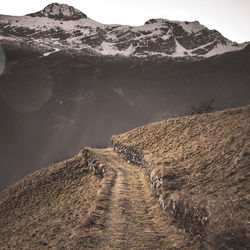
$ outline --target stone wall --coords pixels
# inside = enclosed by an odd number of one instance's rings
[[[104,177],[107,172],[105,165],[98,158],[91,150],[87,148],[83,148],[80,153],[84,155],[86,159],[88,168],[89,170],[94,172],[94,173],[100,177]]]
[[[112,144],[114,151],[121,155],[125,160],[135,165],[140,167],[145,168],[147,174],[149,179],[152,190],[155,196],[158,200],[161,206],[164,210],[170,214],[174,221],[177,225],[190,235],[194,237],[204,238],[206,233],[206,226],[208,222],[208,213],[204,207],[194,207],[192,203],[183,199],[179,198],[175,200],[169,198],[169,194],[175,190],[167,190],[167,186],[165,182],[173,183],[174,182],[167,173],[163,176],[159,171],[155,171],[153,167],[146,161],[143,155],[132,148],[126,147],[117,143],[112,142]]]

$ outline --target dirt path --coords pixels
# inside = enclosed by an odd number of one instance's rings
[[[111,192],[109,208],[106,213],[105,223],[98,249],[181,249],[188,248],[185,242],[184,234],[177,230],[175,226],[171,224],[171,220],[167,216],[162,210],[154,197],[153,197],[149,182],[145,173],[144,170],[134,166],[126,162],[117,154],[110,149],[103,150],[93,150],[97,155],[105,164],[107,168],[112,168],[116,173],[114,185]]]

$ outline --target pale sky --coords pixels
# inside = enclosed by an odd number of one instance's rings
[[[171,20],[186,21],[194,21],[196,20],[210,29],[216,29],[229,39],[239,43],[247,41],[250,41],[250,0],[121,0],[58,0],[57,2],[70,5],[80,10],[90,18],[102,23],[109,24],[115,24],[142,25],[148,20],[152,18],[162,18]],[[41,10],[47,5],[56,1],[50,0],[2,0],[0,7],[0,14],[13,15],[22,15],[35,12]]]

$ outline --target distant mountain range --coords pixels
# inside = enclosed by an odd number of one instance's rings
[[[46,7],[41,11],[21,17],[8,16],[0,15],[0,43],[11,41],[15,43],[25,42],[37,50],[45,56],[60,51],[72,53],[72,51],[79,54],[114,55],[141,57],[149,57],[153,56],[164,57],[201,59],[225,53],[231,51],[236,51],[244,49],[249,43],[238,44],[227,39],[215,30],[210,30],[198,22],[189,22],[171,21],[164,19],[151,19],[142,26],[112,25],[106,25],[92,20],[80,11],[70,6],[64,4],[52,3]]]
[[[210,104],[210,110],[222,109],[250,104],[250,46],[246,44],[236,44],[223,37],[219,32],[209,30],[197,22],[174,22],[161,19],[152,19],[140,27],[134,27],[118,25],[106,25],[95,22],[79,11],[66,5],[52,4],[41,11],[22,17],[0,15],[0,113],[2,118],[0,125],[0,189],[33,171],[52,162],[63,159],[79,151],[82,146],[100,146],[107,145],[111,136],[131,129],[147,123],[185,114],[206,103]]]

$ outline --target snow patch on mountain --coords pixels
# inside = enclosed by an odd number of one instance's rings
[[[196,33],[204,29],[206,29],[206,27],[202,25],[197,21],[193,22],[175,22],[178,24],[189,34]]]
[[[42,55],[45,56],[45,57],[60,51],[60,49],[59,48],[55,48],[53,51],[47,52]]]
[[[125,50],[119,50],[114,44],[114,43],[104,41],[101,45],[99,50],[96,51],[100,52],[104,55],[118,55],[127,56],[125,57],[132,55],[136,48],[131,44],[130,47]]]
[[[103,43],[102,41],[101,47],[101,51],[103,55],[115,55],[117,54],[117,50],[114,48],[114,44],[109,42],[104,41]]]
[[[242,47],[241,46],[237,46],[232,44],[225,45],[227,46],[221,44],[217,44],[214,48],[204,55],[205,57],[209,57],[222,54],[228,52],[237,51],[242,49]]]
[[[30,44],[34,47],[41,50],[41,54],[45,56],[52,51],[67,51],[79,53],[92,53],[106,55],[116,55],[142,57],[158,56],[161,57],[184,57],[205,58],[224,53],[243,49],[249,43],[243,44],[234,43],[224,37],[217,31],[208,29],[197,21],[191,22],[172,21],[165,19],[150,19],[143,26],[113,25],[108,25],[97,22],[86,17],[85,18],[75,19],[79,13],[79,11],[70,6],[66,5],[53,4],[48,6],[42,11],[22,17],[8,16],[0,15],[0,41],[5,42],[9,40]]]
[[[176,47],[175,52],[171,55],[174,57],[184,57],[189,55],[189,50],[186,49],[182,46],[181,46],[179,42],[175,39]]]

